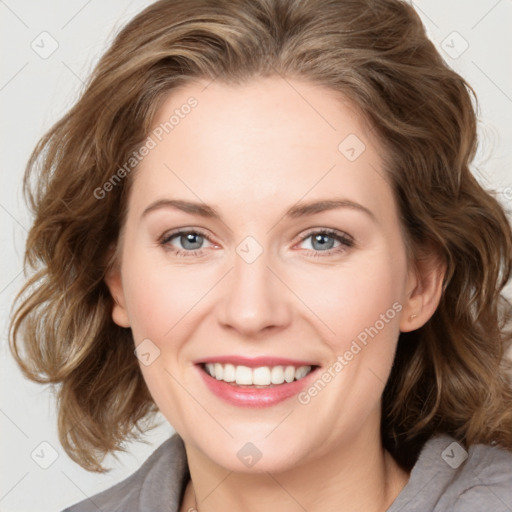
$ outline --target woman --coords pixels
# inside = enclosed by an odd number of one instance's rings
[[[132,477],[66,511],[109,510],[255,510],[434,511],[512,510],[512,391],[505,354],[512,335],[504,328],[511,307],[501,294],[511,270],[511,230],[500,204],[478,184],[468,169],[476,147],[476,121],[468,85],[440,58],[411,6],[400,1],[195,0],[187,3],[167,0],[154,3],[125,27],[98,65],[80,101],[37,145],[27,170],[26,187],[36,217],[27,242],[27,261],[38,270],[23,291],[12,326],[11,348],[28,378],[59,384],[59,432],[62,445],[74,460],[91,471],[102,471],[101,458],[144,430],[143,424],[159,410],[177,431]]]

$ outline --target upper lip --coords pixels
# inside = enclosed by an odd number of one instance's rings
[[[246,366],[252,368],[267,366],[292,366],[296,367],[307,366],[317,366],[316,364],[308,361],[277,357],[268,357],[264,356],[252,358],[232,355],[226,355],[224,356],[214,356],[198,360],[193,363],[198,364],[213,363],[232,364],[235,366]]]

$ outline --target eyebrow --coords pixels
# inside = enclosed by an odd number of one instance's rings
[[[362,212],[369,216],[373,221],[377,221],[375,214],[370,210],[364,206],[356,202],[345,199],[327,199],[297,204],[293,206],[283,216],[294,219],[307,216],[334,209],[343,208],[347,208]],[[197,215],[202,217],[216,219],[222,221],[222,217],[218,211],[211,207],[203,203],[172,199],[162,199],[154,202],[145,209],[141,216],[144,217],[151,212],[163,208],[174,208],[190,214]]]

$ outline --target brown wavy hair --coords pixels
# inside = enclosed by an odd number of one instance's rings
[[[10,328],[10,345],[14,356],[28,379],[57,385],[59,439],[69,456],[88,471],[106,472],[101,463],[106,454],[124,449],[125,439],[139,439],[157,410],[140,371],[130,330],[115,325],[111,317],[113,300],[104,281],[124,218],[131,174],[98,199],[98,192],[147,138],[155,112],[170,91],[196,79],[217,80],[229,84],[242,84],[256,77],[277,76],[307,80],[338,92],[361,112],[386,150],[386,168],[399,209],[408,252],[415,262],[429,250],[435,250],[447,264],[442,297],[436,312],[420,330],[400,334],[395,361],[382,400],[382,441],[401,465],[410,469],[424,441],[437,432],[449,433],[467,446],[476,443],[498,444],[512,451],[512,390],[505,353],[512,338],[507,326],[512,306],[501,293],[511,274],[512,232],[501,204],[478,183],[468,168],[476,149],[476,102],[470,86],[443,61],[410,4],[395,0],[162,0],[149,6],[122,29],[96,67],[75,106],[40,139],[28,162],[24,183],[25,195],[35,217],[26,245],[25,268],[33,272],[17,298]]]

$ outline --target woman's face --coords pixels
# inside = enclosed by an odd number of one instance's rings
[[[391,368],[399,332],[414,328],[409,319],[419,301],[415,298],[416,276],[408,270],[396,205],[382,167],[381,150],[351,105],[342,103],[329,90],[301,81],[267,77],[242,86],[229,86],[218,82],[190,84],[170,94],[159,110],[148,147],[134,177],[122,238],[119,271],[113,270],[107,281],[117,302],[112,315],[117,324],[131,327],[143,375],[157,406],[189,446],[221,466],[236,471],[280,471],[366,439],[378,439],[381,395]],[[255,379],[262,387],[243,386],[223,381]],[[207,376],[205,362],[223,375]],[[305,373],[304,366],[314,370],[297,381]]]

